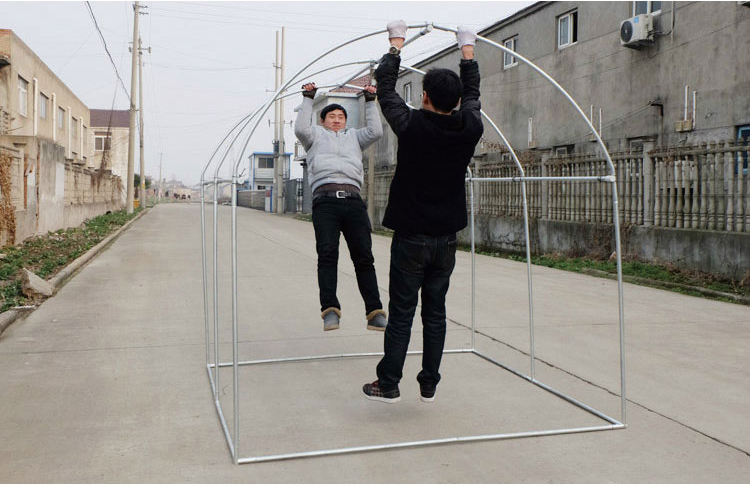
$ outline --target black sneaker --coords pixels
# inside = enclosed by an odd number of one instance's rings
[[[379,379],[373,382],[365,384],[362,389],[366,397],[371,400],[389,403],[394,403],[400,401],[400,393],[397,385],[393,390],[386,391],[382,390],[379,383]]]
[[[433,402],[435,397],[436,391],[436,385],[426,385],[420,384],[421,401],[426,402]]]

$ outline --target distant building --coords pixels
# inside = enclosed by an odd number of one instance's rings
[[[114,174],[126,181],[127,173],[129,130],[129,110],[112,110],[90,109],[90,121],[91,125],[89,143],[92,150],[91,158],[94,166],[98,168],[109,169]]]
[[[250,176],[249,181],[249,189],[253,190],[266,189],[273,187],[274,181],[274,152],[253,152],[249,157]],[[283,179],[288,180],[290,176],[290,166],[292,153],[286,153],[282,156],[283,172]]]

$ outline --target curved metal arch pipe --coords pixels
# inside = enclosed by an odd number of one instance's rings
[[[613,222],[615,234],[617,269],[620,348],[621,411],[621,422],[626,425],[626,397],[625,374],[624,331],[624,313],[621,246],[619,215],[619,206],[617,193],[616,172],[609,153],[598,132],[580,107],[568,92],[553,79],[550,75],[523,56],[493,41],[479,35],[476,39],[511,55],[530,67],[552,84],[570,103],[582,118],[594,135],[605,156],[611,178],[613,203]],[[456,33],[456,29],[432,24],[435,29]]]

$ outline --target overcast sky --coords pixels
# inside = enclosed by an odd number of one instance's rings
[[[235,123],[269,99],[274,88],[275,32],[284,26],[286,31],[286,80],[307,63],[330,48],[357,36],[383,29],[389,20],[404,19],[410,26],[428,21],[454,28],[462,23],[478,30],[519,10],[534,2],[278,2],[202,2],[145,2],[148,14],[140,17],[140,30],[144,45],[152,47],[152,53],[144,55],[144,109],[146,174],[158,178],[160,156],[163,152],[163,176],[194,185],[213,150]],[[110,109],[128,109],[127,95],[118,81],[85,2],[1,2],[0,28],[12,29],[89,108]],[[133,3],[92,1],[90,5],[125,86],[130,91],[130,54],[128,50],[133,31]],[[387,36],[383,34],[350,45],[314,64],[307,73],[340,63],[380,57],[387,47]],[[405,48],[402,56],[407,62],[443,48],[456,39],[453,34],[436,31]],[[273,109],[266,115],[242,156],[239,142],[230,154],[233,162],[253,151],[270,151],[273,132],[268,123],[273,116]],[[351,66],[313,78],[319,84],[340,81],[360,68]],[[285,103],[285,119],[292,122],[301,97],[295,95]],[[294,134],[288,123],[285,130],[288,151],[293,149]],[[230,163],[226,162],[221,174],[229,176]],[[293,164],[293,177],[302,173],[297,164]]]

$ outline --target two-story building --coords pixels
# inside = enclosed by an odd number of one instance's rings
[[[262,190],[272,188],[274,184],[274,168],[275,160],[273,152],[267,152],[257,151],[250,154],[249,159],[249,185],[247,189],[254,190]],[[280,156],[282,160],[283,179],[288,180],[290,176],[290,166],[292,153],[287,153]]]
[[[607,2],[543,2],[534,4],[480,31],[480,35],[519,53],[549,73],[578,103],[611,149],[639,149],[646,140],[657,146],[691,145],[706,141],[749,139],[750,130],[750,8],[743,1],[699,2],[625,1]],[[482,75],[481,98],[483,109],[494,120],[515,149],[546,149],[558,155],[595,151],[591,132],[565,99],[551,84],[517,58],[479,41],[475,51]],[[454,45],[419,63],[416,67],[425,70],[434,67],[457,69],[460,54]],[[413,98],[418,106],[421,101],[411,93],[421,93],[421,75],[407,72],[399,78],[398,88],[405,99]],[[484,142],[491,146],[501,141],[486,124]]]
[[[16,136],[36,136],[48,139],[65,149],[65,159],[80,164],[87,165],[89,153],[88,137],[89,129],[89,109],[46,65],[12,30],[0,29],[0,65],[6,65],[0,72],[0,133]]]
[[[29,236],[80,224],[84,220],[105,212],[119,209],[120,179],[107,174],[96,173],[90,153],[89,138],[90,134],[89,109],[15,33],[6,29],[0,29],[0,183],[0,205],[2,213],[0,220],[0,245],[21,241]]]

